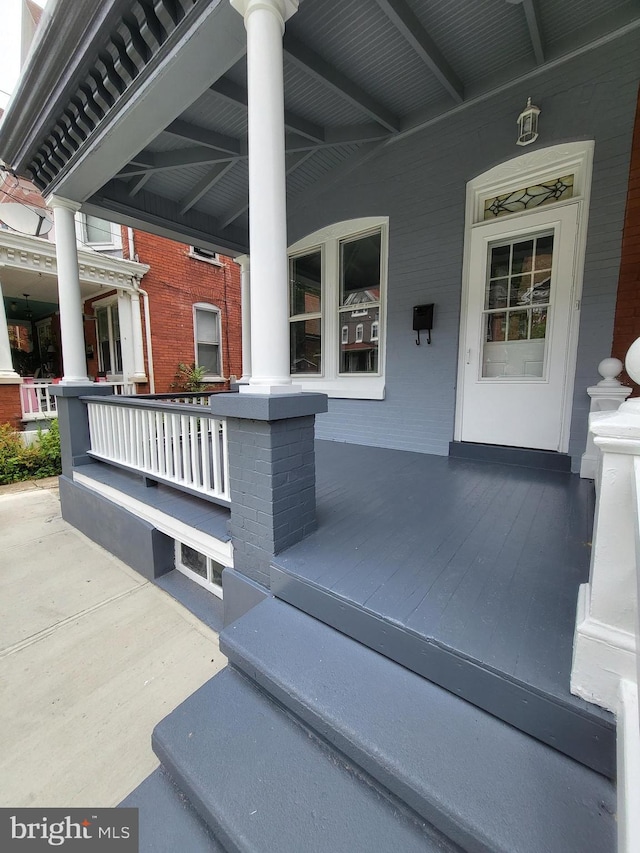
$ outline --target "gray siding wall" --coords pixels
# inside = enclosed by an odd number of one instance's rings
[[[596,140],[570,450],[576,460],[584,449],[589,401],[585,388],[599,379],[596,364],[610,354],[633,121],[637,94],[640,40],[635,33],[534,77],[378,152],[374,157],[322,191],[290,203],[289,239],[291,243],[331,222],[364,216],[387,215],[390,219],[386,392],[385,401],[330,400],[328,413],[316,417],[316,433],[319,438],[445,455],[453,435],[461,290],[466,182],[497,164],[538,147],[585,139]],[[528,96],[542,108],[539,141],[524,149],[516,146],[516,119]],[[412,326],[412,305],[435,302],[433,345],[416,346]]]

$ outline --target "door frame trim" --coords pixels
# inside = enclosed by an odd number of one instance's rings
[[[487,196],[503,193],[556,176],[570,170],[575,174],[573,198],[558,202],[558,206],[579,202],[579,218],[576,242],[575,273],[572,298],[573,308],[571,314],[564,384],[562,421],[559,451],[567,453],[569,442],[580,323],[580,308],[582,292],[595,141],[587,140],[582,142],[564,143],[530,152],[504,162],[481,174],[467,183],[459,335],[457,381],[454,426],[454,441],[461,441],[464,398],[464,378],[468,317],[467,310],[470,280],[470,260],[472,231],[488,222],[495,222],[499,219],[482,220],[483,202]],[[526,217],[532,212],[553,209],[557,206],[552,204],[500,217],[507,225],[521,219],[525,230]]]

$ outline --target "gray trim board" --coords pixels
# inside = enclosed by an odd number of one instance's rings
[[[485,462],[490,462],[534,468],[543,470],[571,472],[571,457],[567,454],[541,450],[467,442],[451,441],[449,445],[449,456],[462,459]]]
[[[458,652],[432,639],[425,638],[405,627],[391,622],[310,582],[294,576],[276,567],[271,568],[271,591],[275,596],[493,715],[610,778],[615,777],[616,733],[614,721],[588,713]]]
[[[228,567],[223,570],[222,576],[223,592],[223,606],[224,610],[223,623],[225,627],[234,622],[271,595],[267,588],[243,574]]]

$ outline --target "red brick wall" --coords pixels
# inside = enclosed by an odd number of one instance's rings
[[[193,304],[199,302],[209,303],[219,308],[221,313],[223,371],[226,379],[233,375],[239,378],[242,374],[240,281],[239,267],[229,258],[221,256],[222,267],[190,257],[189,246],[135,230],[134,235],[134,250],[139,261],[150,265],[150,270],[142,280],[142,287],[149,295],[156,393],[170,392],[179,361],[192,364],[195,359],[193,333]],[[128,239],[123,232],[123,247],[128,247]],[[228,388],[228,384],[214,386],[218,389]]]
[[[639,96],[634,130],[630,171],[622,245],[621,262],[618,287],[612,351],[612,355],[624,361],[626,353],[633,341],[640,336],[640,98]],[[633,396],[640,395],[640,386],[634,385]],[[625,373],[621,378],[627,383],[632,384]]]
[[[0,424],[4,424],[8,423],[14,428],[18,430],[22,429],[21,415],[20,388],[20,384],[0,384]]]

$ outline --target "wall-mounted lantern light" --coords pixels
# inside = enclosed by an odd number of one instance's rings
[[[517,145],[524,146],[533,143],[538,137],[538,117],[541,111],[539,108],[531,103],[531,98],[529,97],[525,108],[518,117],[519,135],[517,141]]]

